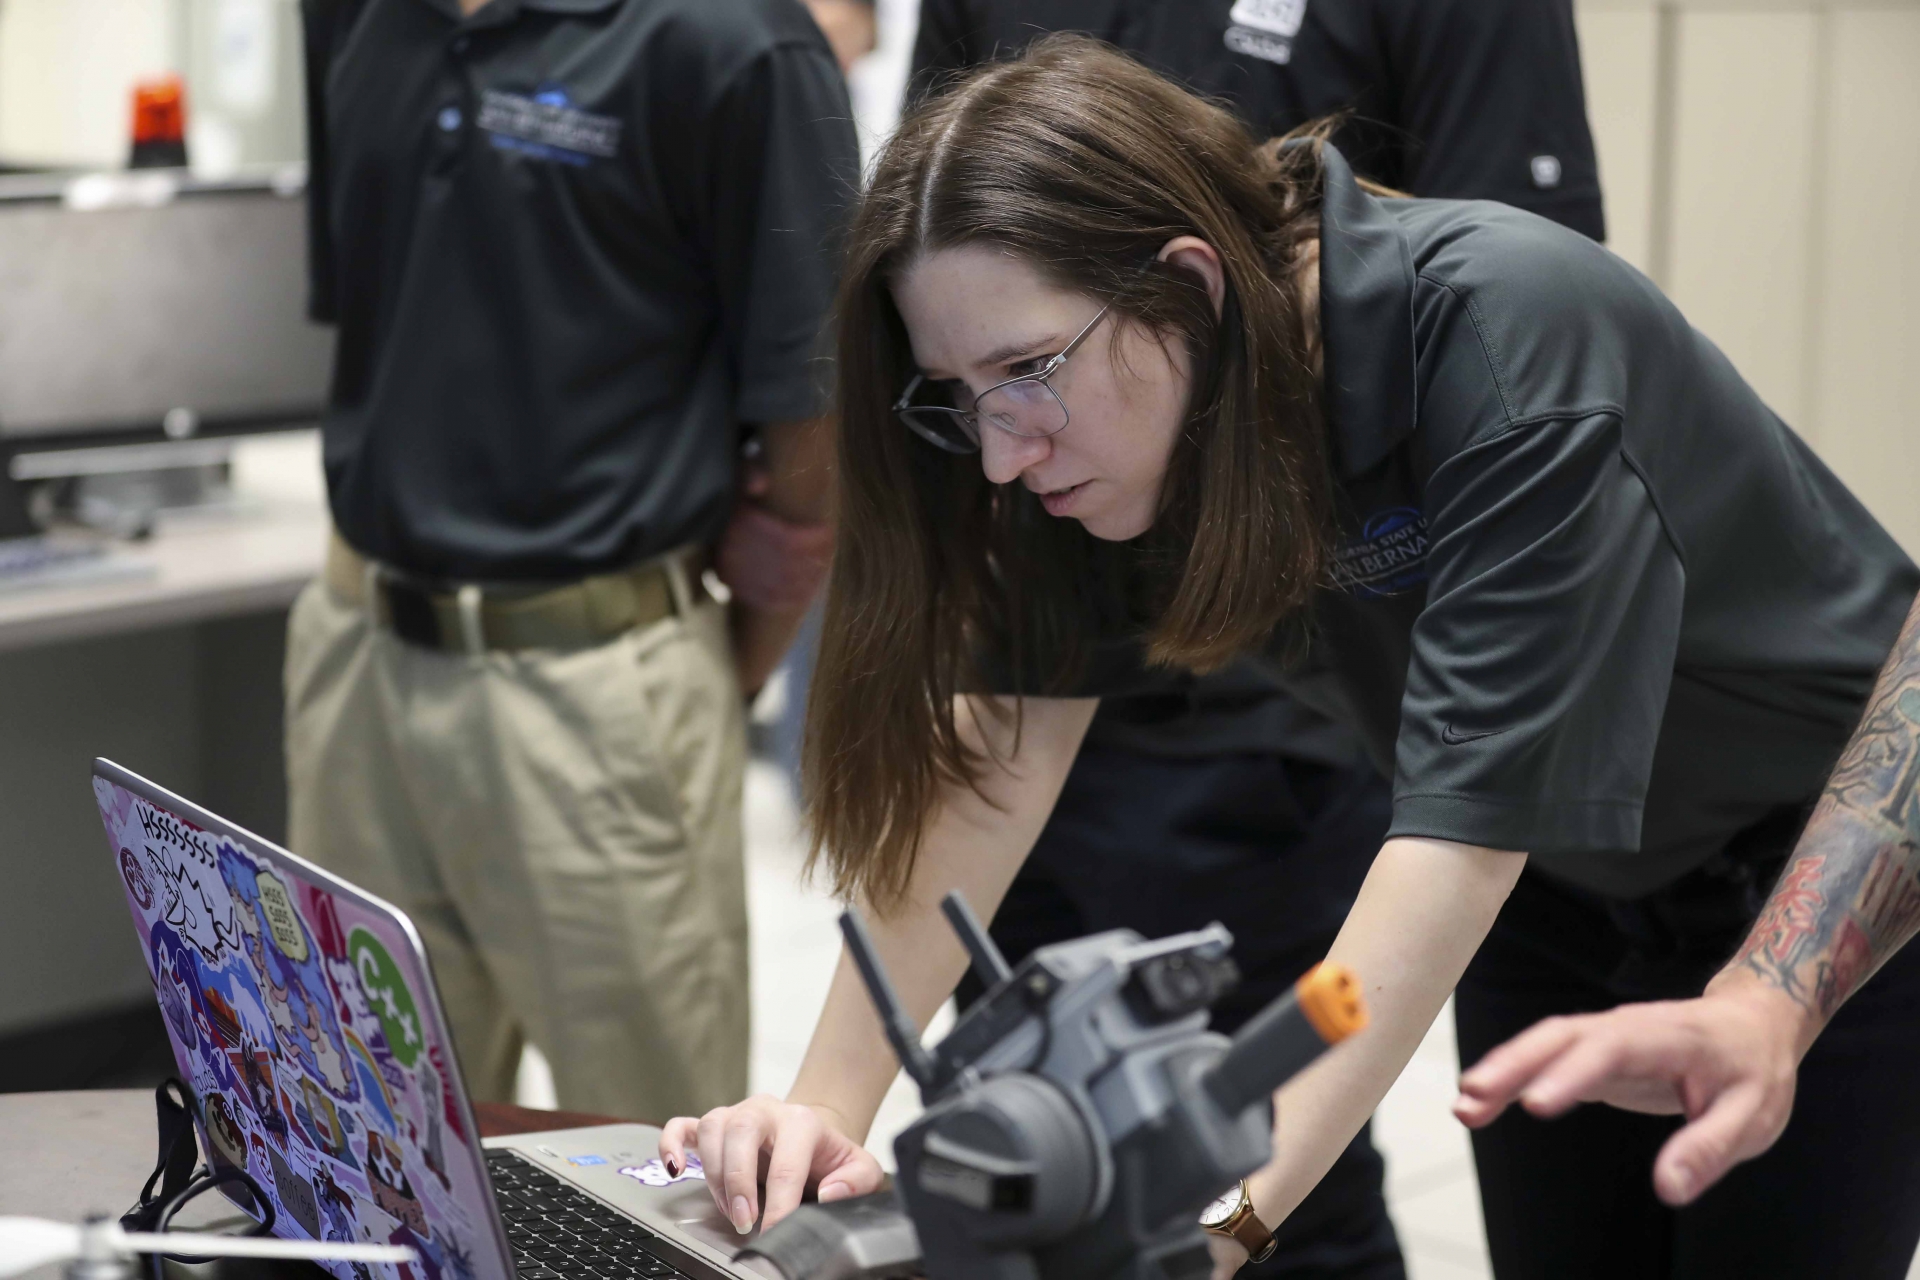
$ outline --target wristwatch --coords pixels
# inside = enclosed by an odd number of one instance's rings
[[[1243,1178],[1236,1186],[1210,1204],[1200,1215],[1200,1225],[1207,1231],[1235,1239],[1246,1248],[1251,1263],[1264,1262],[1276,1249],[1276,1240],[1254,1212],[1247,1181]]]

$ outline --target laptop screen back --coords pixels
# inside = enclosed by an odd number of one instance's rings
[[[372,1280],[376,1271],[396,1280],[509,1280],[475,1142],[468,1132],[452,1051],[423,997],[430,985],[407,934],[389,915],[323,885],[294,859],[200,824],[97,775],[95,792],[181,1074],[201,1099],[206,1129],[200,1136],[210,1162],[244,1168],[273,1199],[276,1233],[285,1237],[399,1243],[416,1249],[421,1267],[323,1263],[341,1280]]]

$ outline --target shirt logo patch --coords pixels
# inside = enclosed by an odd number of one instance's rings
[[[1282,65],[1290,62],[1293,39],[1303,23],[1307,0],[1237,0],[1228,16],[1231,23],[1224,36],[1224,43],[1230,51]]]
[[[1303,22],[1308,0],[1236,0],[1229,14],[1230,22],[1239,26],[1251,28],[1289,39],[1297,34]]]
[[[1423,514],[1413,507],[1395,507],[1379,511],[1365,519],[1358,536],[1342,543],[1335,552],[1334,577],[1340,588],[1360,598],[1378,598],[1399,594],[1426,583],[1429,537]]]
[[[476,126],[489,134],[494,147],[583,167],[595,159],[616,156],[624,123],[616,117],[591,113],[572,106],[564,88],[544,87],[531,96],[492,89],[484,91]]]

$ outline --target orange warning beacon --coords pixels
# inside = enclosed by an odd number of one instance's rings
[[[182,167],[187,164],[185,137],[185,88],[179,75],[169,74],[136,83],[133,90],[132,104],[130,168]]]

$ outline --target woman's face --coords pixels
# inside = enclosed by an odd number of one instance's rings
[[[1050,380],[1068,411],[1068,424],[1056,434],[1040,438],[1015,435],[983,422],[980,427],[981,466],[993,484],[1019,482],[1038,495],[1049,515],[1080,520],[1091,535],[1108,540],[1126,540],[1144,533],[1155,521],[1171,454],[1184,422],[1190,364],[1182,343],[1161,341],[1110,312]],[[929,380],[961,383],[953,401],[960,406],[999,382],[1035,371],[1067,345],[1102,309],[1098,300],[1053,286],[1023,260],[995,248],[966,245],[921,256],[893,282],[892,293],[908,332],[916,365]]]

